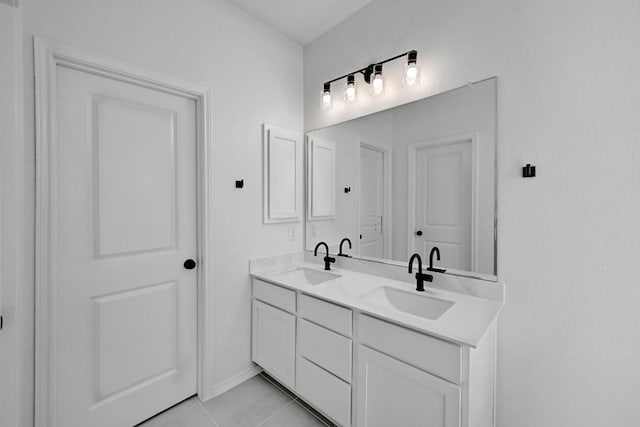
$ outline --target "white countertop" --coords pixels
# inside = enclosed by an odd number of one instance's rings
[[[438,289],[428,286],[430,282],[425,282],[425,292],[414,291],[416,285],[387,278],[332,267],[330,273],[342,276],[316,285],[286,281],[276,276],[284,272],[304,267],[312,270],[323,271],[320,265],[303,262],[288,266],[251,273],[252,277],[279,285],[369,314],[418,331],[466,346],[476,347],[492,322],[498,314],[502,306],[501,302]],[[384,286],[448,301],[455,303],[442,316],[435,320],[430,320],[400,311],[386,304],[376,302],[362,296]]]

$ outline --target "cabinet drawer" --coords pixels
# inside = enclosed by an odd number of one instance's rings
[[[315,298],[305,295],[301,295],[300,302],[300,314],[302,317],[348,337],[352,337],[352,310]]]
[[[300,355],[320,366],[346,381],[351,383],[352,351],[352,341],[336,333],[307,321],[301,319],[299,325],[299,347]]]
[[[460,346],[426,335],[411,330],[400,326],[365,315],[359,315],[359,334],[361,343],[404,361],[440,377],[459,385],[462,379],[462,352]]]
[[[296,309],[296,295],[294,291],[256,279],[253,279],[253,296],[262,301],[282,309],[291,313],[295,313]]]
[[[311,404],[331,418],[343,426],[349,426],[351,417],[351,387],[346,383],[313,364],[300,356],[298,359],[297,368],[296,391]]]

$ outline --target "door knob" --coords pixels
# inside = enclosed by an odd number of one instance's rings
[[[416,233],[417,236],[422,236],[423,232],[420,230],[419,229]]]
[[[185,269],[190,270],[194,269],[196,266],[196,262],[192,259],[187,259],[184,263],[183,265]]]

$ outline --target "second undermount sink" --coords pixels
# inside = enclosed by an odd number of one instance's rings
[[[341,275],[303,267],[294,270],[278,274],[273,278],[281,281],[298,284],[317,285],[341,277]]]
[[[408,292],[391,287],[383,286],[371,292],[364,297],[369,301],[381,305],[388,305],[398,310],[412,315],[431,320],[435,320],[442,316],[446,311],[455,304],[450,301],[435,298],[421,294]]]

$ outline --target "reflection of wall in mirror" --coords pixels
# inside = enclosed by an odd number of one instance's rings
[[[347,237],[354,243],[354,251],[358,247],[359,235],[358,207],[359,197],[359,172],[357,166],[359,162],[360,148],[361,143],[387,148],[391,148],[392,135],[391,130],[391,111],[387,111],[367,116],[359,119],[310,132],[310,136],[330,140],[336,142],[336,219],[315,221],[306,225],[306,250],[312,250],[319,241],[324,241],[330,246],[332,254],[338,252],[337,246],[342,238]],[[352,191],[348,193],[343,192],[345,187],[351,187]]]

